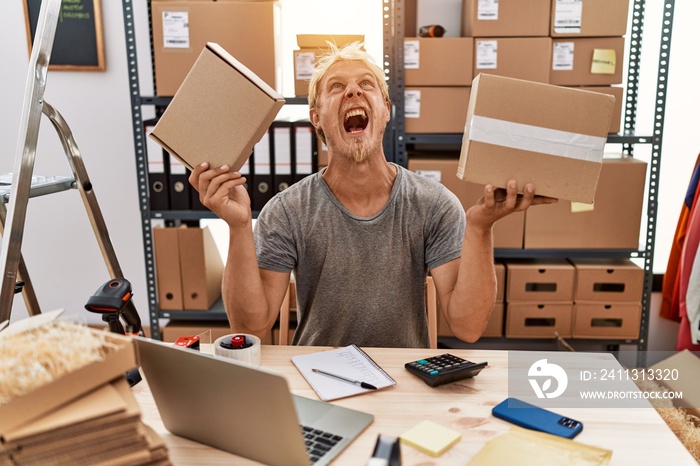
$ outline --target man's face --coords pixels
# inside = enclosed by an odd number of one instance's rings
[[[317,108],[310,111],[311,120],[314,125],[322,130],[326,138],[326,143],[333,155],[340,155],[359,163],[365,161],[374,151],[381,151],[383,135],[390,115],[388,102],[384,100],[379,83],[368,67],[362,61],[342,61],[332,65],[319,85],[319,94]]]

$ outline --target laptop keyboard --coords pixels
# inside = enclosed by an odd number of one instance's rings
[[[339,442],[342,440],[342,437],[334,434],[310,427],[301,425],[302,433],[303,433],[308,454],[312,464],[314,464],[329,451]]]

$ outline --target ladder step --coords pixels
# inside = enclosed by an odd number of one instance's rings
[[[42,176],[36,175],[31,178],[30,198],[41,196],[71,189],[77,188],[74,177],[64,176]],[[13,175],[12,173],[0,173],[0,203],[5,203],[9,202]]]

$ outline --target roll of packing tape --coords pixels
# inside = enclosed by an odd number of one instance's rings
[[[259,338],[253,335],[245,334],[232,334],[223,336],[214,341],[215,355],[226,357],[245,363],[256,366],[260,366],[261,342]]]

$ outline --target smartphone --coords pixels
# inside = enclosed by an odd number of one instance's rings
[[[553,412],[522,401],[515,398],[508,398],[492,409],[492,414],[496,417],[522,427],[555,435],[570,439],[574,438],[577,435],[583,430],[583,424],[580,422]]]

